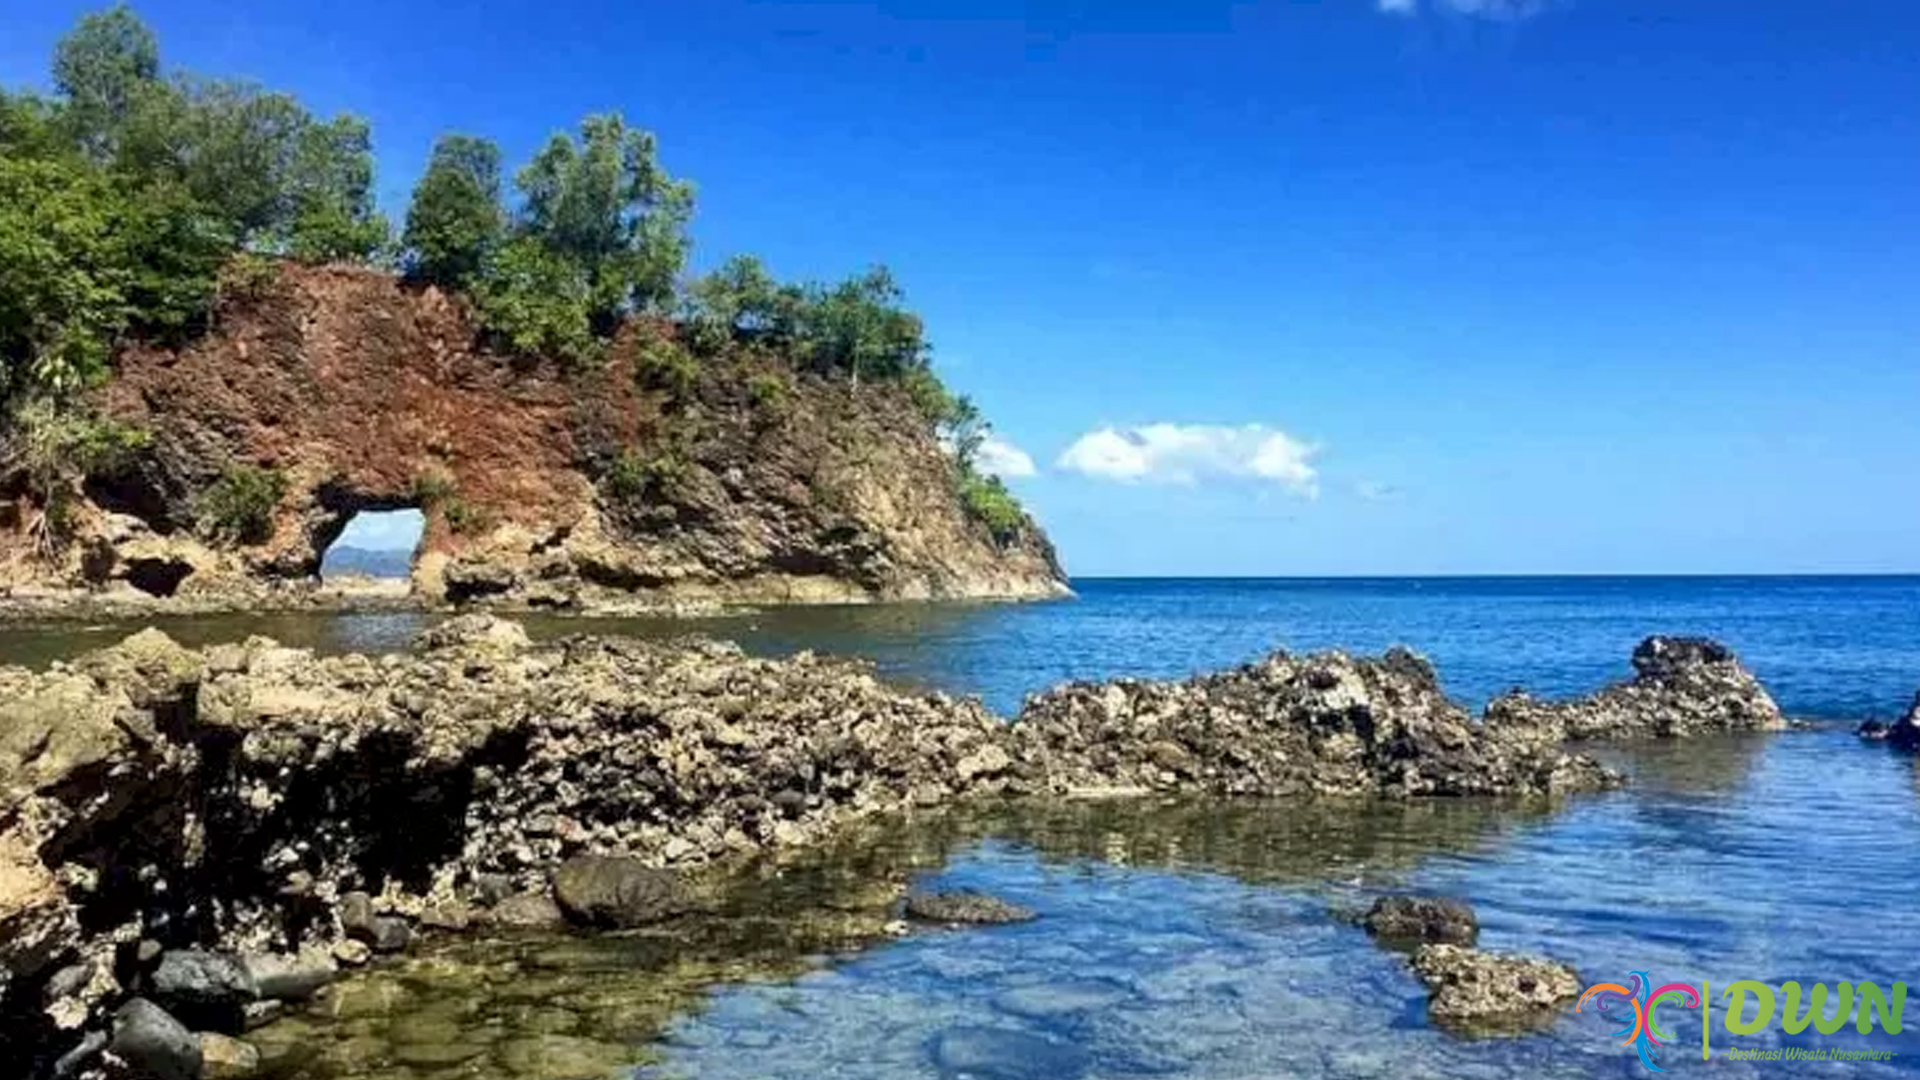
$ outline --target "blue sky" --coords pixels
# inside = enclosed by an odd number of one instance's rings
[[[147,0],[168,62],[291,88],[318,110],[354,110],[373,120],[385,200],[398,211],[436,133],[461,129],[495,136],[513,161],[586,112],[615,108],[660,135],[665,164],[698,183],[697,262],[756,251],[785,277],[833,276],[885,260],[928,319],[942,370],[1035,466],[1011,482],[1050,528],[1074,574],[1319,574],[1920,570],[1920,9],[1904,0],[1571,0],[1325,0],[1290,3],[883,0],[877,3],[579,0],[456,5],[410,0],[259,3]],[[87,5],[59,0],[0,0],[0,81],[41,84],[51,43]]]

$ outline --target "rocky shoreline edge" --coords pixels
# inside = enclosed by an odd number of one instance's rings
[[[890,689],[862,664],[803,655],[783,660],[750,658],[728,644],[577,637],[535,646],[515,622],[467,614],[429,630],[409,655],[319,657],[260,638],[193,652],[153,630],[43,672],[0,667],[0,1029],[8,1075],[207,1076],[206,1054],[245,1055],[229,1042],[279,1002],[313,994],[338,968],[404,949],[420,934],[560,922],[595,927],[644,925],[710,903],[709,885],[740,859],[815,844],[858,817],[987,799],[1174,793],[1221,797],[1558,796],[1619,785],[1621,776],[1562,746],[1566,739],[1665,737],[1785,726],[1770,696],[1727,649],[1702,639],[1650,638],[1634,652],[1634,678],[1572,702],[1503,696],[1478,721],[1446,697],[1426,660],[1399,648],[1380,658],[1277,653],[1252,665],[1187,680],[1073,683],[1033,696],[1010,723],[972,700]],[[1456,971],[1473,959],[1434,953],[1421,970]],[[922,911],[981,911],[975,898]]]

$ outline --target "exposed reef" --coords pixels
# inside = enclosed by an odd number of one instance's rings
[[[0,1028],[9,1060],[43,1072],[68,1053],[99,1053],[124,1031],[162,1050],[184,1045],[131,998],[145,999],[198,1034],[237,1035],[278,1004],[309,995],[338,968],[409,950],[421,935],[475,928],[576,924],[636,928],[725,904],[721,882],[741,860],[814,846],[856,819],[1002,797],[1100,793],[1281,796],[1554,795],[1611,786],[1621,778],[1532,727],[1479,726],[1442,694],[1429,664],[1401,649],[1381,659],[1280,654],[1231,672],[1178,682],[1077,683],[1034,697],[1010,724],[973,700],[890,689],[864,665],[809,656],[759,660],[723,644],[581,637],[535,646],[518,624],[476,613],[433,627],[407,655],[319,657],[260,638],[193,651],[152,630],[43,672],[0,667]],[[923,898],[904,912],[938,922],[973,921],[988,909]],[[202,1038],[202,1054],[234,1049]]]
[[[1490,702],[1485,712],[1485,724],[1491,731],[1511,733],[1529,731],[1558,740],[1609,740],[1688,737],[1717,732],[1782,730],[1788,724],[1767,690],[1728,647],[1709,639],[1655,636],[1645,639],[1632,653],[1633,677],[1593,694],[1568,701],[1543,701],[1517,689]]]
[[[1561,753],[1551,735],[1529,728],[1485,728],[1445,695],[1429,662],[1398,647],[1377,660],[1336,652],[1297,657],[1283,652],[1242,668],[1181,681],[1122,680],[1067,685],[1030,698],[1013,729],[1014,760],[1039,765],[1051,790],[1063,793],[1095,792],[1116,787],[1129,790],[1183,790],[1231,796],[1548,794],[1608,787],[1620,779],[1590,759]]]

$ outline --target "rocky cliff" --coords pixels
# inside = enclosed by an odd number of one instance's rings
[[[603,361],[570,370],[488,353],[460,300],[368,270],[289,267],[222,302],[213,333],[182,349],[131,348],[95,404],[106,416],[146,433],[134,460],[88,482],[85,499],[67,524],[74,538],[51,560],[28,541],[24,490],[0,491],[0,585],[17,599],[82,589],[193,606],[299,599],[312,585],[324,552],[356,513],[419,507],[428,518],[412,577],[421,598],[575,608],[690,601],[789,602],[940,598],[1034,598],[1064,593],[1063,576],[1047,538],[1030,519],[994,528],[968,511],[936,435],[901,386],[822,379],[749,347],[697,363],[672,345],[672,327],[635,323],[618,334]],[[206,529],[208,496],[240,478],[268,507],[249,537]]]

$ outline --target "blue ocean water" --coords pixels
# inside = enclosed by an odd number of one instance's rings
[[[1850,720],[1898,712],[1920,687],[1920,577],[1498,578],[1406,579],[1077,579],[1075,601],[1012,606],[894,606],[786,610],[702,623],[700,628],[771,652],[808,648],[873,657],[887,672],[982,696],[1009,712],[1025,694],[1065,680],[1134,676],[1173,677],[1245,662],[1275,649],[1377,652],[1401,643],[1432,658],[1448,691],[1475,706],[1517,684],[1542,693],[1580,693],[1629,674],[1630,650],[1649,633],[1708,634],[1733,646],[1793,715]]]

